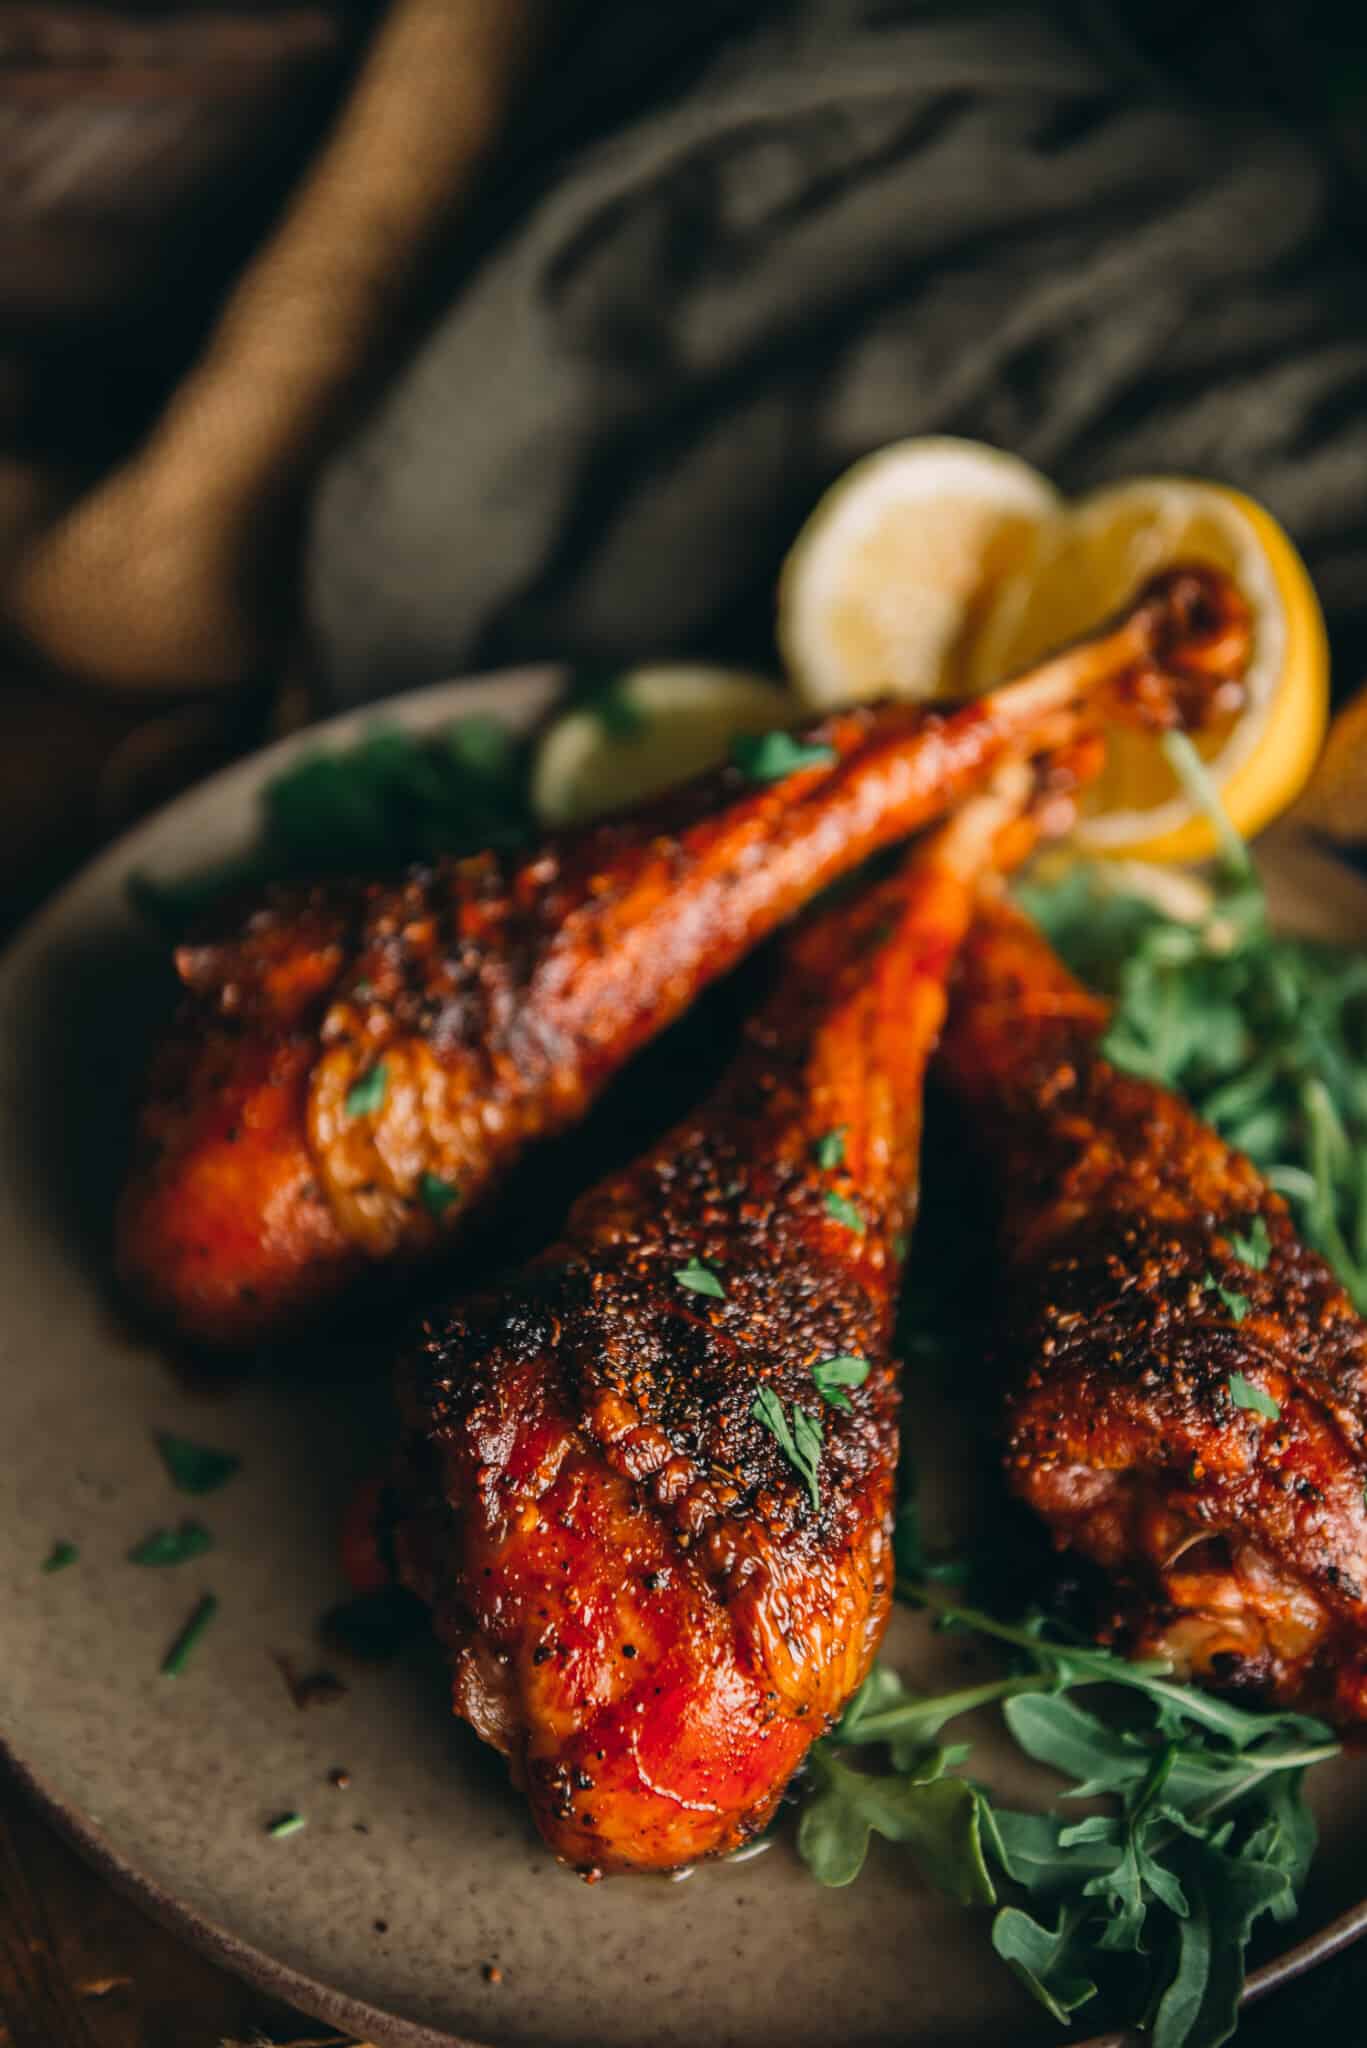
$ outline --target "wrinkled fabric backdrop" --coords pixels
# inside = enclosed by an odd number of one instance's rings
[[[856,456],[902,434],[974,435],[1019,452],[1074,492],[1137,472],[1188,471],[1233,481],[1265,500],[1293,532],[1320,583],[1344,673],[1367,658],[1367,297],[1361,265],[1335,224],[1329,176],[1273,117],[1216,109],[1069,15],[967,1],[815,0],[769,7],[702,0],[668,11],[619,0],[594,9],[551,66],[469,227],[433,273],[424,334],[324,473],[308,548],[309,607],[335,700],[350,703],[474,668],[545,655],[609,661],[685,653],[771,661],[773,581],[786,546],[823,487]]]

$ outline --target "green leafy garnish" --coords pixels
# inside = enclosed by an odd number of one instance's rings
[[[572,693],[572,703],[598,720],[604,731],[612,737],[630,739],[639,736],[647,728],[647,721],[640,708],[632,700],[625,687],[625,678],[621,673],[587,670],[577,677]]]
[[[161,1665],[162,1675],[178,1676],[183,1673],[190,1656],[201,1637],[217,1613],[218,1601],[215,1595],[208,1593],[203,1596],[174,1640]]]
[[[825,1133],[817,1140],[813,1149],[816,1162],[823,1170],[832,1170],[844,1164],[846,1127],[841,1125]]]
[[[816,1362],[812,1368],[812,1378],[825,1403],[846,1412],[852,1412],[852,1405],[843,1389],[862,1386],[868,1377],[870,1366],[868,1359],[851,1355],[840,1355]]]
[[[1217,1297],[1236,1323],[1242,1323],[1253,1309],[1249,1297],[1236,1290],[1228,1289],[1216,1281],[1213,1275],[1207,1273],[1204,1282],[1206,1289]]]
[[[176,1528],[159,1528],[151,1532],[128,1552],[128,1561],[137,1565],[152,1567],[172,1567],[203,1555],[213,1547],[213,1537],[204,1526],[194,1520],[185,1520]]]
[[[259,845],[243,859],[168,883],[139,875],[131,880],[128,891],[137,909],[164,934],[179,935],[225,895],[273,881],[330,874],[396,872],[410,862],[519,844],[531,826],[522,747],[498,720],[477,713],[454,721],[437,733],[421,736],[378,725],[347,748],[307,751],[266,786],[262,796]]]
[[[983,1856],[979,1824],[981,1796],[965,1779],[944,1775],[944,1752],[930,1749],[914,1769],[901,1776],[876,1776],[854,1768],[828,1742],[819,1742],[810,1755],[810,1786],[799,1825],[798,1850],[820,1883],[842,1887],[860,1874],[872,1832],[908,1847],[927,1879],[966,1905],[990,1904],[994,1893]]]
[[[1115,1008],[1102,1049],[1116,1065],[1177,1091],[1232,1145],[1246,1154],[1288,1203],[1300,1232],[1333,1266],[1360,1310],[1367,1311],[1367,954],[1273,932],[1256,866],[1215,805],[1224,850],[1209,909],[1191,924],[1124,890],[1106,868],[1075,864],[1057,881],[1021,887],[1019,898],[1082,978],[1113,996]],[[1230,1239],[1237,1258],[1262,1271],[1271,1251],[1265,1220],[1255,1216],[1246,1233]],[[1173,751],[1184,773],[1189,769],[1190,743]],[[1196,793],[1207,803],[1210,792],[1198,778]]]
[[[725,1299],[724,1286],[715,1272],[700,1260],[693,1258],[683,1267],[675,1270],[673,1277],[679,1285],[697,1294],[718,1299]]]
[[[235,1453],[198,1444],[174,1434],[162,1432],[156,1436],[157,1446],[172,1482],[183,1492],[198,1495],[216,1491],[240,1470],[242,1459]]]
[[[865,1220],[860,1211],[850,1199],[837,1191],[829,1191],[824,1198],[824,1206],[832,1217],[858,1235],[863,1236],[866,1230]]]
[[[420,1178],[419,1191],[423,1205],[434,1220],[440,1222],[451,1206],[459,1200],[459,1188],[431,1171],[424,1171]]]
[[[1279,1421],[1281,1412],[1280,1406],[1273,1397],[1241,1373],[1234,1371],[1229,1374],[1228,1385],[1231,1400],[1237,1408],[1257,1413],[1272,1421]]]
[[[1046,2009],[1061,2023],[1101,1993],[1117,2017],[1153,2025],[1155,2048],[1217,2048],[1233,2031],[1249,1934],[1263,1914],[1289,1919],[1314,1848],[1314,1827],[1302,1795],[1305,1769],[1338,1753],[1331,1731],[1307,1716],[1252,1712],[1181,1685],[1159,1664],[1134,1664],[1110,1652],[1051,1638],[1037,1620],[1008,1626],[977,1610],[944,1605],[931,1588],[902,1589],[938,1607],[941,1625],[970,1629],[1000,1643],[1015,1666],[1006,1675],[935,1696],[916,1696],[888,1671],[875,1669],[831,1735],[816,1744],[797,1846],[823,1883],[846,1884],[858,1873],[872,1832],[906,1845],[927,1879],[966,1903],[997,1903],[992,1867],[1015,1892],[993,1915],[992,1945]],[[1108,1810],[1080,1817],[999,1809],[983,1786],[953,1774],[969,1755],[965,1745],[941,1746],[942,1731],[960,1716],[996,1704],[1020,1750],[1069,1781],[1065,1797],[1106,1800]],[[883,1749],[891,1771],[862,1770],[849,1752]],[[1088,1687],[1118,1703],[1103,1716],[1071,1696]]]
[[[1253,1270],[1261,1272],[1267,1268],[1271,1255],[1271,1240],[1265,1218],[1260,1214],[1254,1216],[1247,1232],[1230,1232],[1230,1244],[1235,1256],[1239,1261]]]
[[[751,1416],[774,1436],[788,1461],[806,1484],[814,1512],[820,1508],[819,1467],[823,1436],[820,1419],[794,1402],[791,1414],[791,1424],[778,1396],[770,1386],[761,1389],[752,1405]]]
[[[786,731],[778,730],[760,735],[738,735],[731,741],[730,760],[750,780],[757,783],[771,783],[799,770],[833,764],[838,758],[834,748],[823,744],[805,744]]]
[[[345,1098],[345,1112],[349,1119],[376,1113],[384,1103],[387,1087],[387,1068],[385,1062],[379,1061],[352,1084]]]
[[[69,1540],[62,1539],[54,1542],[51,1549],[42,1564],[41,1569],[45,1574],[52,1574],[68,1568],[77,1562],[80,1554],[78,1546]]]
[[[265,1832],[271,1839],[281,1839],[286,1838],[304,1829],[307,1825],[306,1818],[296,1811],[287,1811],[277,1816],[266,1825]]]

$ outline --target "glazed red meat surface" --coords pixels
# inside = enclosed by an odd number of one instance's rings
[[[944,1013],[946,973],[973,906],[968,849],[981,856],[981,830],[965,817],[885,886],[823,916],[790,941],[783,973],[716,1094],[642,1158],[577,1201],[561,1239],[511,1287],[433,1317],[398,1375],[410,1502],[397,1544],[407,1582],[431,1604],[451,1659],[455,1707],[508,1758],[551,1847],[584,1873],[674,1867],[739,1845],[764,1823],[811,1742],[829,1726],[869,1669],[889,1612],[897,1389],[890,1349],[900,1262],[914,1201],[923,1067]],[[868,1377],[824,1401],[813,1368],[835,1359],[863,1361]],[[819,1432],[810,1470],[800,1469],[755,1405],[772,1400],[796,1443]]]
[[[1167,1657],[1182,1674],[1357,1724],[1367,1709],[1367,1328],[1326,1263],[1299,1241],[1284,1204],[1249,1164],[1171,1093],[1114,1069],[1101,1052],[1108,1010],[1068,974],[1039,933],[1009,907],[983,913],[964,949],[939,1065],[966,1111],[1001,1212],[1002,1348],[1008,1374],[1008,1484],[1053,1528],[1058,1544],[1085,1553],[1113,1576],[1112,1632],[1133,1655]]]
[[[290,1328],[333,1301],[376,1262],[422,1257],[458,1230],[531,1145],[574,1124],[623,1065],[716,978],[833,880],[981,788],[1006,753],[1064,743],[1107,694],[1138,718],[1205,713],[1214,683],[1242,672],[1248,619],[1236,593],[1211,572],[1174,572],[1156,583],[1118,624],[988,697],[948,715],[906,706],[839,714],[807,732],[812,764],[773,783],[755,784],[732,767],[644,809],[524,851],[445,861],[397,883],[363,882],[280,889],[176,957],[186,993],[179,1018],[152,1067],[118,1224],[118,1264],[130,1290],[184,1335],[209,1345],[241,1346]]]

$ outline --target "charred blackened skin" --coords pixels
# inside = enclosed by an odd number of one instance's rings
[[[868,1670],[889,1613],[897,1393],[890,1351],[900,1245],[914,1201],[923,1065],[943,1016],[948,967],[973,909],[972,864],[985,858],[984,798],[969,806],[892,882],[812,924],[790,941],[786,969],[715,1096],[638,1162],[581,1197],[562,1237],[513,1288],[436,1315],[397,1376],[411,1511],[396,1540],[404,1580],[429,1602],[452,1661],[454,1705],[510,1762],[550,1846],[584,1874],[675,1867],[736,1846],[762,1826],[811,1742],[827,1728]],[[868,1362],[845,1407],[824,1403],[812,1368],[834,1357]],[[795,1438],[820,1430],[815,1473],[801,1471],[755,1405],[764,1389]],[[838,1164],[821,1140],[842,1132]]]
[[[947,715],[907,706],[851,711],[824,720],[803,735],[832,758],[760,787],[728,768],[662,801],[526,852],[443,862],[396,885],[360,882],[275,891],[231,933],[182,948],[176,959],[187,993],[180,1019],[154,1064],[118,1225],[118,1262],[129,1287],[185,1334],[209,1345],[248,1345],[333,1302],[369,1260],[422,1255],[459,1227],[531,1143],[574,1124],[624,1062],[754,945],[837,877],[981,789],[1006,754],[1067,744],[1081,724],[1112,715],[1163,725],[1223,708],[1248,653],[1248,614],[1234,587],[1212,570],[1182,570],[1157,579],[1118,621],[999,691]]]
[[[1001,1343],[1009,1380],[1006,1468],[1010,1486],[1052,1526],[1059,1544],[1087,1553],[1113,1576],[1112,1635],[1134,1655],[1168,1657],[1182,1674],[1353,1725],[1367,1718],[1367,1329],[1325,1262],[1299,1242],[1284,1204],[1252,1167],[1170,1093],[1114,1069],[1099,1053],[1107,1007],[1073,980],[1026,920],[1001,907],[983,913],[965,948],[938,1064],[967,1109],[1001,1207],[1006,1274]]]

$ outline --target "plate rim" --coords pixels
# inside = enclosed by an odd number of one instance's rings
[[[496,2041],[448,2031],[393,2013],[309,1974],[240,1936],[157,1881],[120,1852],[93,1821],[55,1789],[18,1754],[0,1728],[0,1762],[27,1798],[89,1866],[161,1925],[234,1974],[318,2019],[389,2048],[499,2048]],[[547,709],[571,672],[568,664],[547,660],[440,679],[352,709],[342,710],[267,743],[199,780],[128,827],[33,909],[9,937],[0,955],[0,975],[12,971],[18,958],[66,916],[78,894],[132,872],[131,848],[189,815],[208,793],[238,782],[258,789],[268,775],[320,745],[344,744],[390,722],[409,731],[427,731],[458,715],[481,696],[486,702],[515,683]],[[1248,1974],[1240,2004],[1252,2004],[1367,1936],[1367,1900],[1362,1899]],[[1136,2035],[1122,2030],[1076,2040],[1071,2048],[1130,2048]]]

